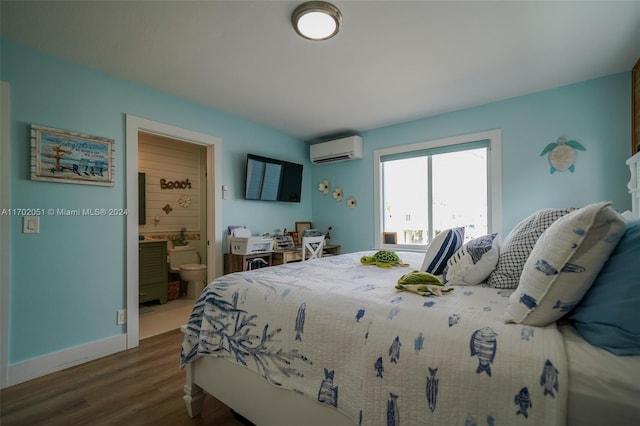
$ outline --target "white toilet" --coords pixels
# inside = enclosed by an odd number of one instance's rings
[[[187,245],[185,246],[178,246],[168,249],[169,265],[170,272],[179,273],[182,280],[188,282],[187,296],[191,299],[197,299],[200,295],[204,288],[207,277],[207,265],[198,263],[199,257],[195,247]]]

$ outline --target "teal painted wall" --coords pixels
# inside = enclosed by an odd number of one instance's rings
[[[223,141],[222,183],[229,185],[230,199],[223,201],[223,225],[246,224],[256,233],[292,226],[295,221],[312,220],[316,228],[334,227],[332,242],[342,244],[344,253],[373,247],[373,150],[497,128],[503,130],[503,230],[508,230],[535,209],[552,206],[579,206],[607,198],[620,210],[631,208],[625,188],[629,176],[624,161],[630,154],[630,73],[624,73],[487,105],[364,132],[364,160],[319,166],[309,164],[307,147],[298,140],[269,128],[53,58],[3,40],[0,52],[0,78],[11,85],[11,147],[12,151],[11,204],[13,208],[121,208],[125,206],[125,114],[131,114],[218,137]],[[11,220],[11,250],[9,363],[14,363],[122,333],[125,329],[115,325],[115,311],[125,306],[125,218],[42,217],[39,235],[24,235],[20,218]],[[33,123],[113,138],[116,145],[116,185],[112,188],[30,181],[29,125]],[[305,163],[302,204],[243,201],[244,164],[246,152]],[[575,172],[550,175],[546,158],[538,156],[544,147],[561,136],[577,139],[588,149],[579,154]],[[344,189],[345,199],[353,195],[359,201],[355,210],[320,194],[316,186],[325,178]],[[410,181],[400,190],[411,192]]]
[[[631,208],[630,198],[625,188],[630,176],[625,161],[630,155],[631,78],[630,71],[581,83],[549,90],[490,104],[377,129],[362,133],[365,159],[334,164],[313,166],[313,195],[314,225],[321,229],[333,225],[332,242],[342,244],[344,252],[371,249],[374,244],[373,152],[377,149],[426,141],[494,129],[502,129],[503,235],[507,233],[521,220],[539,208],[572,206],[579,207],[601,200],[611,200],[614,207],[622,211]],[[540,153],[548,143],[557,141],[560,136],[577,140],[585,146],[587,151],[578,153],[574,172],[551,173],[546,156],[540,158]],[[331,184],[343,188],[346,198],[353,195],[359,203],[356,209],[349,209],[344,202],[338,203],[329,195],[324,197],[316,187],[324,179],[329,179]],[[411,181],[396,190],[410,194],[412,190]],[[473,179],[460,170],[460,180]]]
[[[223,225],[246,224],[255,232],[264,232],[285,226],[292,227],[296,220],[311,220],[311,167],[305,145],[294,138],[263,126],[224,114],[162,93],[53,58],[2,40],[0,79],[11,85],[11,208],[125,208],[125,113],[215,136],[222,140],[222,181],[230,187],[230,198],[223,201]],[[41,218],[39,234],[22,234],[22,218],[16,217],[11,220],[11,252],[9,358],[10,364],[123,333],[125,328],[116,325],[116,311],[125,307],[126,289],[125,217],[68,217],[46,216]],[[110,187],[30,181],[29,124],[37,124],[115,139],[116,168],[115,187]],[[247,151],[305,164],[302,203],[251,202],[243,200],[245,158]]]

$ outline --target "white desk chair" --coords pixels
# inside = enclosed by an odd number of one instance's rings
[[[302,261],[320,258],[322,255],[324,243],[324,236],[318,236],[314,237],[303,237],[302,244]]]

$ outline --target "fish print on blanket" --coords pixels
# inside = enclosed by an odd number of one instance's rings
[[[398,315],[400,311],[400,307],[398,306],[394,306],[389,312],[387,319],[391,320]]]
[[[515,395],[514,400],[514,404],[518,406],[518,411],[517,409],[516,415],[522,415],[526,418],[528,418],[528,409],[533,406],[530,397],[529,392],[527,387],[523,387],[519,392],[519,393]]]
[[[399,314],[400,310],[399,304],[403,301],[403,298],[400,296],[391,300],[390,303],[391,303],[397,306],[395,306],[390,310],[388,315],[388,319],[391,320]]]
[[[434,306],[435,304],[435,302],[433,301],[428,301],[423,304],[424,307],[429,307],[429,308]]]
[[[523,327],[521,331],[521,340],[524,341],[531,341],[531,340],[534,336],[534,329],[529,327]]]
[[[376,287],[375,285],[371,284],[364,284],[366,285],[354,288],[355,292],[356,291],[366,292],[374,290]]]
[[[400,423],[398,405],[398,395],[390,393],[389,398],[387,405],[387,426],[398,426]]]
[[[399,338],[399,336],[396,336],[389,349],[390,362],[395,363],[397,364],[399,359],[400,353],[401,344]]]
[[[277,386],[283,385],[276,379],[277,375],[305,377],[303,373],[297,367],[297,363],[314,364],[307,357],[296,349],[287,350],[281,346],[278,336],[282,333],[282,328],[271,328],[269,324],[265,324],[261,330],[256,328],[258,315],[249,313],[237,306],[239,300],[237,293],[231,294],[231,303],[217,293],[211,291],[205,294],[196,302],[196,306],[206,304],[209,309],[206,316],[197,318],[190,317],[187,329],[191,330],[200,319],[207,321],[211,327],[207,332],[206,338],[201,338],[199,345],[195,345],[188,353],[181,353],[181,363],[186,364],[198,355],[221,354],[227,353],[236,363],[246,366],[253,363],[261,374],[266,377],[269,382]]]
[[[431,412],[435,411],[436,407],[438,392],[438,387],[439,379],[436,378],[436,376],[438,369],[428,367],[429,372],[429,376],[427,376],[426,391],[426,395],[429,408]]]
[[[461,317],[459,314],[453,314],[449,316],[448,321],[449,327],[451,327],[454,325],[458,324],[459,321]]]
[[[295,330],[296,334],[295,339],[297,341],[301,341],[304,328],[305,317],[306,305],[306,301],[299,306],[296,318],[295,325]]]
[[[322,380],[318,395],[318,401],[325,404],[331,405],[334,407],[338,407],[338,386],[334,386],[334,370],[328,371],[325,367],[324,372],[325,378]]]
[[[357,322],[358,322],[364,317],[365,313],[365,310],[366,309],[362,308],[358,310],[355,317],[356,321]]]
[[[414,348],[417,353],[419,353],[424,347],[424,337],[422,332],[420,332],[418,336],[415,338],[414,343]]]
[[[548,358],[544,363],[543,371],[540,378],[540,385],[544,387],[544,396],[549,395],[555,399],[554,388],[557,392],[559,388],[558,376],[559,372]]]
[[[499,296],[507,298],[511,295],[513,291],[511,290],[501,290],[497,291],[497,293]]]
[[[477,375],[484,371],[489,376],[491,376],[491,364],[493,363],[497,347],[497,334],[491,327],[485,327],[475,331],[470,338],[470,346],[471,356],[477,356],[479,363],[476,371]]]
[[[383,377],[384,368],[383,365],[383,358],[381,357],[379,357],[376,361],[374,366],[376,371],[376,377],[384,378]]]
[[[475,418],[470,414],[469,413],[467,417],[465,420],[464,426],[477,426],[477,422]]]

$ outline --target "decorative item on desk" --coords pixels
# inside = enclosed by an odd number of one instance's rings
[[[278,249],[286,249],[293,248],[294,246],[294,241],[291,235],[280,235],[275,238],[274,243],[274,247]]]
[[[327,232],[326,232],[325,236],[325,240],[327,240],[331,239],[331,237],[330,233],[332,230],[333,229],[332,226],[328,226]]]
[[[308,229],[312,228],[312,222],[295,222],[295,226],[296,230],[297,233],[300,238],[303,236],[305,230]]]
[[[315,229],[305,229],[303,233],[303,237],[312,237],[323,236],[323,235],[319,230]]]
[[[228,228],[228,235],[233,235],[233,231],[236,229],[246,229],[246,226],[244,225],[229,225]]]
[[[291,239],[293,243],[294,246],[300,246],[299,234],[296,232],[288,232],[287,234]]]

